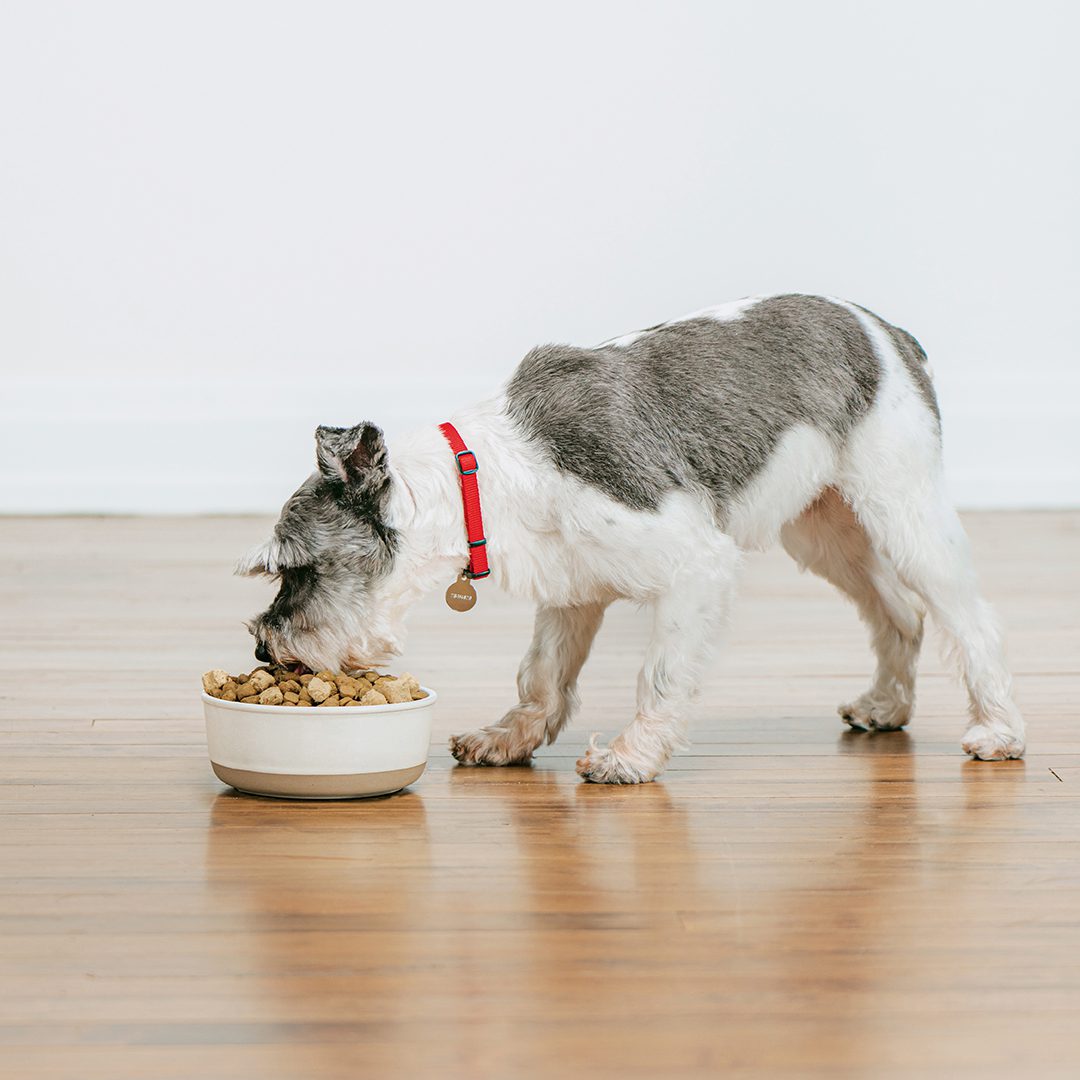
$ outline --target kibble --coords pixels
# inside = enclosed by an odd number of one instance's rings
[[[251,674],[249,682],[255,689],[255,693],[261,693],[265,690],[274,685],[276,681],[275,677],[265,670],[258,670]]]
[[[320,704],[330,699],[334,688],[332,681],[316,676],[309,682],[307,687],[310,697],[316,704]]]
[[[374,686],[374,691],[382,694],[388,703],[394,704],[407,702],[412,700],[412,694],[408,687],[396,679],[382,678]]]
[[[358,707],[402,703],[422,699],[427,696],[413,675],[406,673],[397,676],[371,671],[350,674],[325,670],[315,673],[302,673],[276,667],[261,667],[247,674],[232,675],[221,669],[213,669],[202,676],[203,689],[210,696],[227,701],[285,707]]]
[[[227,673],[220,669],[214,669],[203,674],[202,680],[204,691],[209,694],[220,689],[229,681],[229,677]]]
[[[342,674],[337,677],[336,681],[339,692],[344,698],[354,698],[359,688],[361,680]]]

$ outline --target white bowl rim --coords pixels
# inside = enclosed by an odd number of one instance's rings
[[[248,712],[260,712],[282,716],[316,716],[328,719],[343,719],[351,716],[356,710],[362,715],[374,713],[382,714],[399,711],[408,711],[429,707],[434,704],[438,696],[433,690],[425,686],[421,686],[428,696],[419,700],[381,705],[333,708],[328,712],[325,708],[316,706],[293,706],[287,714],[281,705],[267,705],[237,701],[227,701],[211,696],[203,691],[199,693],[203,701],[224,709]]]

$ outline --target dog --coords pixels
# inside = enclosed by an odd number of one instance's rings
[[[913,716],[916,668],[926,612],[933,615],[956,654],[970,700],[970,720],[961,747],[977,760],[1016,758],[1024,753],[1024,731],[995,618],[978,589],[964,530],[943,489],[940,416],[925,354],[914,337],[860,306],[832,298],[795,294],[746,298],[586,348],[550,344],[529,351],[498,396],[452,418],[476,459],[493,581],[536,604],[534,636],[517,675],[519,700],[496,724],[451,738],[450,749],[461,764],[525,764],[539,745],[553,742],[575,713],[577,680],[609,603],[625,598],[651,606],[652,631],[638,683],[636,715],[608,746],[591,740],[576,768],[590,782],[637,783],[652,781],[686,740],[687,710],[726,613],[742,553],[780,543],[801,567],[827,579],[852,601],[869,629],[878,667],[869,690],[838,711],[853,729],[900,730]],[[316,432],[317,469],[286,503],[270,540],[240,564],[238,572],[274,575],[281,586],[269,609],[250,622],[260,660],[348,670],[376,666],[402,650],[405,611],[422,594],[453,579],[470,563],[456,455],[435,424],[388,446],[378,426],[363,422],[349,429],[321,427]]]

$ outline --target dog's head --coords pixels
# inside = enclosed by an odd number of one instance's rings
[[[350,670],[380,664],[401,651],[400,612],[385,588],[394,567],[399,537],[386,521],[392,483],[384,439],[379,427],[366,423],[348,429],[320,427],[315,431],[318,468],[285,504],[270,540],[239,562],[237,574],[272,576],[280,582],[279,592],[268,609],[247,624],[256,640],[256,657],[264,662],[301,663],[312,669]]]

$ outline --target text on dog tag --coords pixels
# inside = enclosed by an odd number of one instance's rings
[[[464,612],[470,610],[476,603],[477,595],[474,587],[468,578],[463,574],[448,587],[445,596],[447,605],[455,611]]]

